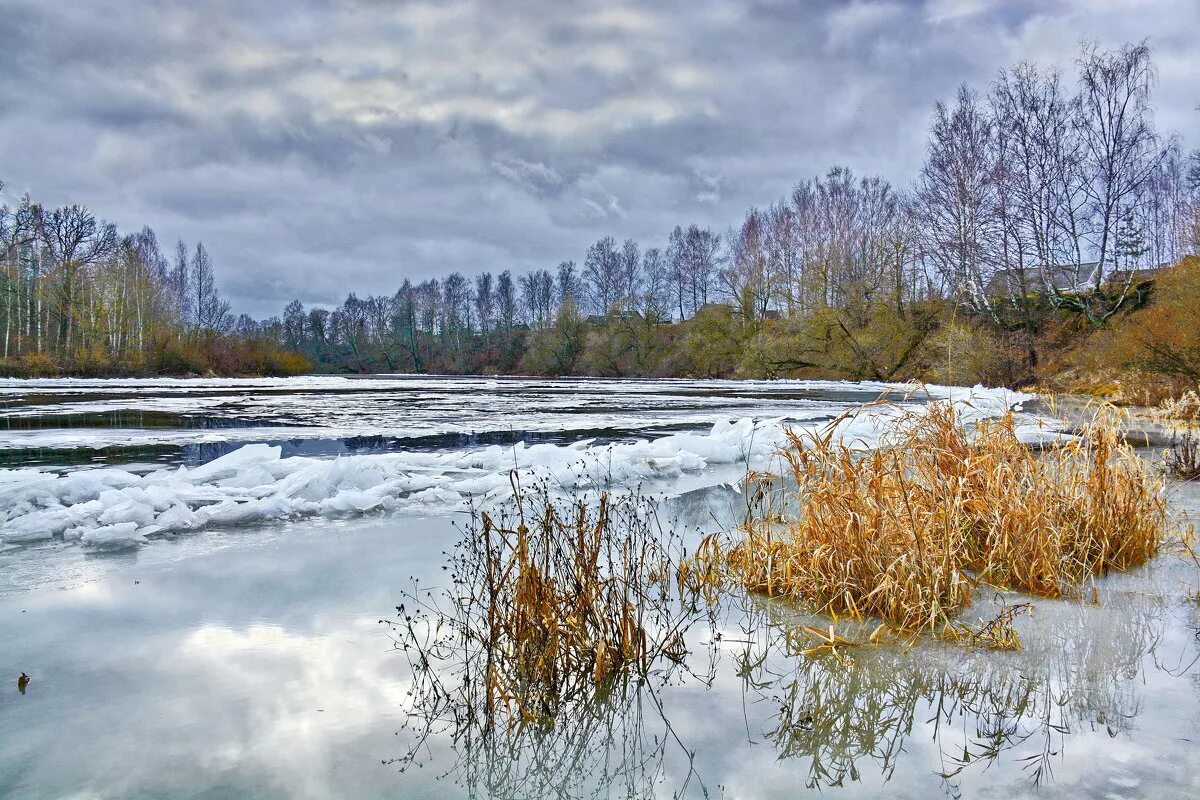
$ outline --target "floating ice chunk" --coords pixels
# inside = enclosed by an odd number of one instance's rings
[[[0,538],[7,542],[30,542],[48,539],[74,525],[70,509],[57,508],[51,510],[26,513],[5,523],[0,534]]]
[[[226,500],[219,504],[201,509],[198,515],[205,520],[208,526],[231,526],[252,524],[285,518],[301,511],[308,504],[298,504],[281,497],[269,497],[241,502]]]
[[[169,532],[193,529],[202,525],[204,521],[203,517],[181,503],[177,503],[164,511],[155,518],[154,525],[158,532]]]
[[[246,445],[187,472],[192,481],[213,481],[236,476],[240,471],[280,459],[281,447],[262,444]]]
[[[94,528],[83,533],[81,539],[83,546],[99,550],[113,551],[131,548],[147,542],[146,537],[137,532],[138,524],[133,522],[125,522],[117,524]]]
[[[339,492],[332,497],[320,503],[321,510],[331,514],[364,513],[378,508],[384,504],[384,498],[369,492],[352,489],[348,489]]]
[[[129,522],[145,527],[154,524],[156,516],[154,507],[135,499],[129,500],[111,505],[98,516],[97,522],[102,525],[110,525]]]

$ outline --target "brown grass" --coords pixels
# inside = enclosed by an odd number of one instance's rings
[[[714,564],[750,591],[813,605],[836,616],[875,617],[903,631],[942,631],[970,601],[976,588],[983,583],[1049,597],[1072,594],[1091,577],[1140,565],[1158,551],[1165,532],[1166,507],[1159,482],[1120,437],[1114,421],[1097,417],[1078,438],[1037,454],[1017,439],[1012,414],[966,429],[952,405],[938,404],[900,417],[885,447],[862,454],[834,440],[835,425],[820,434],[792,433],[784,455],[797,487],[784,516],[772,511],[750,517],[738,536],[709,536],[697,556],[697,573],[715,574]]]

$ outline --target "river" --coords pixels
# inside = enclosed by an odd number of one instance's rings
[[[471,503],[506,503],[513,474],[572,495],[640,490],[654,495],[668,524],[689,539],[734,522],[745,505],[739,478],[770,463],[784,424],[816,428],[884,394],[910,409],[937,397],[969,402],[978,416],[994,416],[1024,398],[1005,392],[822,382],[610,381],[377,376],[247,380],[0,381],[0,679],[0,798],[642,796],[792,797],[810,791],[834,797],[1191,797],[1200,795],[1200,609],[1195,568],[1174,555],[1099,582],[1099,602],[1035,600],[1034,614],[1017,620],[1025,649],[1006,653],[924,642],[857,648],[844,659],[804,656],[787,644],[786,631],[814,621],[795,609],[744,599],[688,629],[689,660],[583,705],[555,727],[488,742],[467,724],[446,723],[415,690],[409,659],[393,646],[396,605],[417,585],[438,587]],[[872,406],[844,426],[845,435],[869,447],[889,412]],[[1195,515],[1200,496],[1195,485],[1171,487],[1173,509]],[[1020,598],[996,593],[983,597],[972,617]],[[1026,412],[1021,426],[1037,432],[1046,422]]]

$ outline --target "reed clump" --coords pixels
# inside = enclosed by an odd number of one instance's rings
[[[436,591],[410,591],[393,628],[400,634],[396,643],[410,654],[418,689],[428,705],[468,715],[485,729],[549,725],[572,708],[593,703],[623,679],[647,676],[659,660],[677,664],[688,654],[683,633],[696,617],[697,602],[684,587],[677,568],[684,551],[679,533],[659,523],[653,502],[636,494],[571,500],[555,498],[545,486],[526,491],[515,485],[514,501],[492,512],[476,509],[446,566],[452,583]],[[457,683],[445,684],[446,675],[458,675]]]
[[[485,553],[483,589],[487,620],[487,638],[493,652],[486,681],[496,689],[489,698],[521,699],[526,717],[553,709],[559,689],[582,675],[599,684],[626,667],[644,671],[659,654],[674,655],[682,645],[676,636],[655,636],[648,630],[646,616],[669,590],[670,565],[654,536],[634,534],[646,525],[627,525],[629,511],[602,494],[593,509],[581,501],[565,509],[547,501],[529,518],[523,514],[508,526],[481,512],[479,533]],[[634,535],[614,536],[617,528]]]
[[[1115,421],[1098,415],[1077,437],[1036,452],[1018,439],[1012,414],[966,427],[955,406],[941,402],[919,412],[899,413],[882,447],[864,453],[835,438],[841,420],[820,433],[789,433],[790,443],[782,454],[797,488],[791,494],[776,492],[776,507],[751,515],[735,535],[709,535],[698,552],[696,574],[715,574],[714,565],[750,591],[813,605],[828,613],[877,618],[902,631],[944,631],[982,583],[1052,598],[1075,593],[1090,578],[1141,564],[1157,552],[1165,536],[1166,508],[1161,483],[1121,438]]]
[[[1153,412],[1156,417],[1167,420],[1189,421],[1193,422],[1200,421],[1200,390],[1190,390],[1179,396],[1163,401]]]
[[[1167,474],[1180,480],[1193,480],[1200,479],[1200,440],[1189,431],[1180,436],[1173,435],[1170,446],[1165,453],[1164,466]]]

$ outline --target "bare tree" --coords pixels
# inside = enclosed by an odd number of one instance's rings
[[[40,224],[41,234],[57,275],[57,310],[58,320],[57,343],[62,353],[70,350],[77,323],[76,315],[81,301],[79,295],[81,271],[110,254],[118,244],[114,225],[99,222],[89,209],[78,204],[59,208],[41,215]]]
[[[35,302],[40,303],[37,281],[40,276],[36,269],[30,268],[37,262],[30,257],[29,250],[38,240],[38,231],[41,211],[26,194],[14,210],[5,205],[0,206],[0,240],[5,268],[3,279],[5,323],[3,358],[21,351],[23,343],[29,339],[32,327],[35,343],[40,343],[39,330],[35,316]]]
[[[773,287],[769,246],[765,217],[757,208],[751,208],[738,231],[730,231],[726,238],[728,249],[725,267],[721,272],[724,291],[739,311],[743,320],[756,321],[763,319],[774,292]]]
[[[1084,43],[1077,62],[1080,70],[1080,128],[1086,181],[1083,187],[1091,202],[1093,216],[1090,233],[1098,264],[1091,277],[1092,288],[1099,289],[1113,264],[1113,246],[1116,229],[1124,208],[1138,203],[1154,173],[1161,155],[1149,100],[1155,76],[1148,44],[1144,41],[1112,52],[1101,51],[1095,43]]]
[[[480,333],[486,341],[492,331],[495,311],[495,294],[492,276],[490,272],[484,272],[476,276],[474,296],[476,321]]]
[[[556,289],[558,301],[560,305],[569,301],[578,309],[583,303],[583,286],[578,274],[575,262],[571,261],[564,261],[559,263],[556,270]]]
[[[453,272],[442,282],[441,327],[441,334],[451,350],[460,351],[465,341],[465,332],[469,328],[470,306],[470,287],[465,277],[461,273]]]
[[[989,254],[997,231],[999,198],[997,189],[995,131],[991,121],[980,107],[976,93],[964,85],[959,88],[953,110],[941,102],[936,105],[928,146],[928,154],[917,183],[917,209],[925,240],[923,250],[936,269],[947,291],[979,312],[993,316],[987,285],[990,275]]]
[[[639,304],[639,311],[645,319],[652,321],[669,320],[671,303],[669,270],[667,260],[659,248],[649,248],[643,252],[641,268],[641,300]]]
[[[292,301],[284,308],[283,325],[285,346],[293,350],[300,351],[307,347],[309,327],[303,304],[297,299]]]
[[[176,245],[173,265],[168,284],[174,310],[176,314],[176,320],[182,333],[195,323],[195,316],[191,300],[191,273],[189,265],[189,256],[187,247],[183,241],[179,240]]]
[[[547,327],[553,319],[554,301],[554,277],[548,270],[540,269],[529,272],[519,278],[520,291],[525,320],[531,327],[539,329]]]
[[[1052,284],[1058,279],[1054,266],[1082,263],[1080,217],[1085,201],[1077,102],[1064,94],[1059,73],[1023,63],[1010,71],[1002,71],[993,84],[991,100],[998,141],[1000,175],[1013,234],[1024,243],[1021,262],[1004,264],[1010,270],[1036,269],[1039,273],[1030,279]]]
[[[790,316],[802,307],[803,261],[796,213],[785,200],[771,205],[765,212],[765,238],[773,281],[771,285],[772,301]]]
[[[517,325],[518,308],[517,290],[510,271],[506,270],[497,277],[495,293],[495,312],[499,328],[506,332],[510,331]]]
[[[678,226],[672,231],[669,240],[667,258],[681,321],[686,319],[708,303],[719,274],[721,236],[709,229],[691,225],[685,230]]]
[[[191,259],[189,284],[191,288],[197,333],[204,335],[224,332],[231,324],[230,304],[221,296],[216,284],[211,259],[203,243],[197,243]]]
[[[589,247],[584,262],[582,276],[586,291],[587,307],[592,313],[602,316],[608,314],[620,302],[623,285],[622,267],[623,261],[621,254],[617,249],[615,239],[610,236],[599,240]]]
[[[1116,263],[1116,235],[1125,210],[1140,206],[1164,155],[1154,127],[1149,97],[1155,78],[1149,46],[1144,42],[1126,45],[1115,51],[1102,51],[1093,43],[1084,43],[1077,61],[1079,72],[1078,126],[1084,179],[1083,190],[1088,200],[1089,217],[1086,234],[1096,261],[1086,284],[1066,293],[1051,286],[1056,305],[1083,313],[1096,326],[1102,325],[1128,302],[1144,300],[1147,284],[1138,281],[1135,273],[1126,269],[1118,281],[1111,281]]]
[[[617,277],[616,296],[615,301],[617,305],[624,307],[636,305],[636,300],[641,289],[642,278],[641,273],[641,252],[638,243],[632,239],[625,239],[622,246]]]

